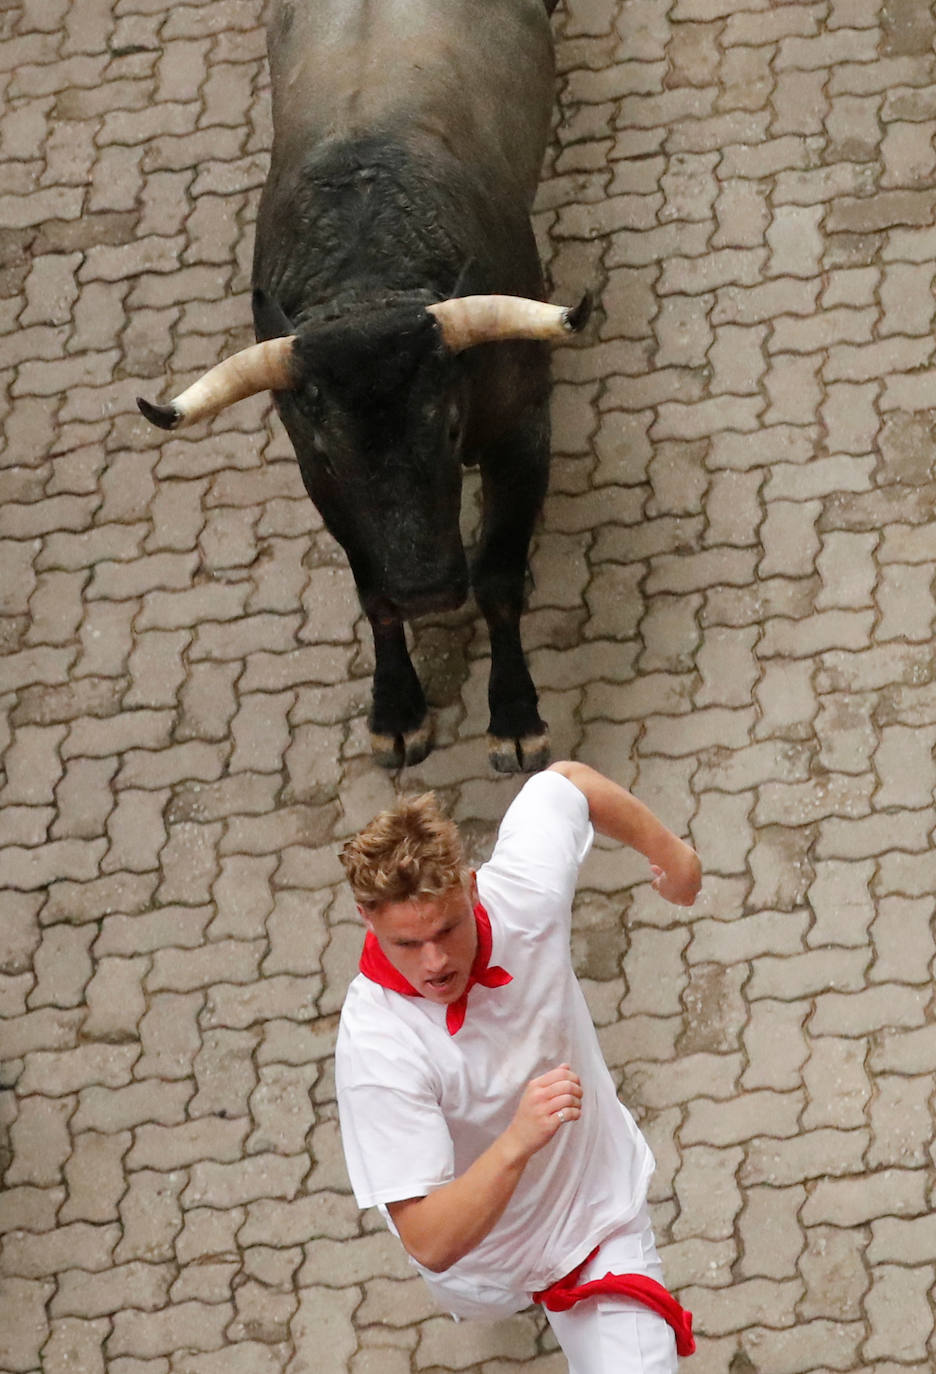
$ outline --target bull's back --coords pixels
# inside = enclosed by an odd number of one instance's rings
[[[275,139],[273,157],[288,160],[322,141],[385,133],[416,149],[444,151],[531,202],[535,191],[550,124],[554,73],[551,34],[543,0],[274,0],[269,36]]]

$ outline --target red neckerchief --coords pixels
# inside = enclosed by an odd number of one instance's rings
[[[479,903],[473,906],[478,938],[478,945],[465,990],[456,1001],[448,1005],[446,1012],[446,1024],[450,1035],[454,1036],[464,1023],[469,990],[476,984],[486,987],[501,987],[512,981],[512,976],[500,966],[488,966],[492,950],[492,937],[490,921],[485,908]],[[373,932],[368,929],[359,963],[360,972],[376,983],[404,996],[419,997],[423,996],[394,967],[382,950]]]
[[[544,1305],[549,1311],[565,1311],[584,1299],[594,1296],[618,1295],[632,1298],[653,1310],[666,1320],[675,1333],[677,1354],[683,1357],[694,1353],[696,1346],[692,1331],[692,1313],[683,1308],[666,1288],[647,1275],[638,1273],[622,1274],[607,1273],[601,1278],[575,1285],[582,1270],[596,1255],[600,1247],[596,1247],[584,1261],[567,1275],[544,1290],[532,1294],[533,1300]]]

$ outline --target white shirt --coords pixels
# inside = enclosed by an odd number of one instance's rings
[[[502,988],[471,987],[464,1024],[454,1037],[447,1032],[444,1005],[396,993],[359,974],[351,983],[341,1016],[336,1052],[337,1097],[347,1167],[358,1206],[380,1205],[389,1222],[386,1203],[425,1195],[460,1175],[509,1126],[527,1082],[566,1061],[580,1076],[584,1092],[581,1120],[561,1127],[551,1141],[531,1158],[503,1215],[479,1245],[441,1275],[417,1265],[440,1304],[459,1316],[499,1317],[526,1307],[530,1295],[566,1274],[609,1234],[630,1220],[644,1203],[653,1160],[649,1147],[617,1096],[569,957],[571,906],[579,867],[594,838],[585,795],[560,773],[546,771],[528,781],[505,815],[491,859],[477,872],[478,892],[492,924],[491,964],[504,966],[514,980]]]

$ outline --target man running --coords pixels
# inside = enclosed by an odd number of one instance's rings
[[[359,970],[343,1006],[336,1053],[337,1092],[343,1142],[352,1187],[361,1208],[378,1205],[440,1303],[457,1317],[499,1318],[540,1300],[574,1374],[672,1374],[678,1353],[692,1352],[691,1319],[665,1290],[646,1205],[653,1155],[630,1114],[619,1101],[570,960],[571,909],[578,872],[597,830],[647,856],[659,895],[678,905],[692,905],[700,886],[699,858],[633,795],[585,764],[559,761],[527,782],[504,816],[491,858],[475,875],[466,865],[457,827],[441,813],[431,792],[382,813],[343,848],[342,861],[367,932]]]

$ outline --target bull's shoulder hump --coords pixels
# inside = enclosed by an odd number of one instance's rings
[[[512,69],[514,92],[525,91],[537,68],[553,70],[551,29],[542,0],[448,0],[442,5],[437,0],[275,0],[267,33],[274,81],[289,80],[299,65],[320,74],[325,83],[337,69],[343,81],[355,69],[369,89],[391,86],[398,71],[408,65],[427,71],[440,65],[456,67],[476,80],[484,80],[493,64]]]
[[[331,138],[354,140],[375,132],[391,133],[409,143],[446,150],[467,166],[504,171],[505,182],[523,188],[532,199],[548,134],[554,94],[554,77],[551,35],[543,0],[448,0],[444,6],[433,0],[325,0],[278,0],[280,23],[274,14],[271,36],[274,130],[278,156],[289,146],[302,149]],[[287,25],[282,18],[291,3],[294,17]]]

